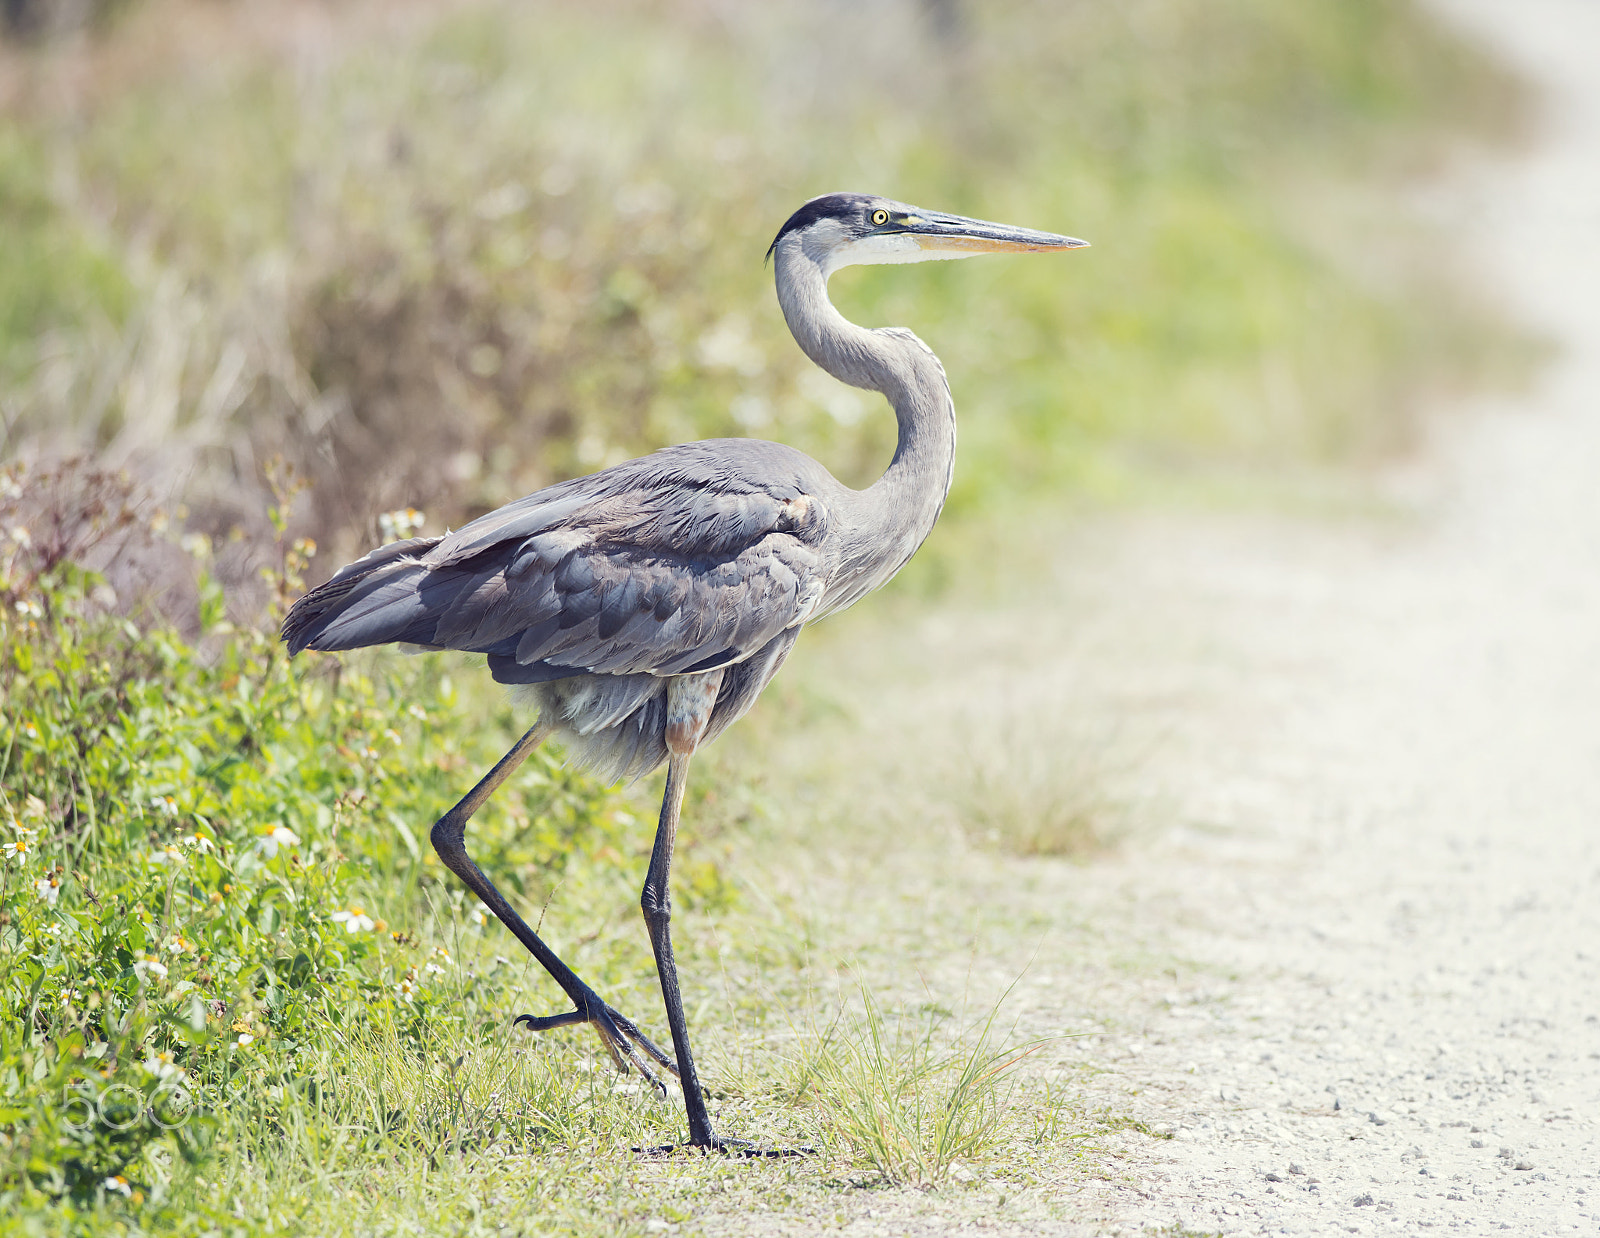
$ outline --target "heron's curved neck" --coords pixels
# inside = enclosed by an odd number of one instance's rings
[[[816,256],[807,253],[797,236],[790,236],[778,245],[774,254],[778,297],[788,325],[804,352],[821,368],[847,384],[883,393],[896,413],[899,429],[897,450],[883,476],[868,490],[880,535],[912,540],[904,555],[907,559],[934,526],[952,481],[956,434],[953,401],[942,365],[930,349],[909,331],[898,329],[868,330],[846,320],[831,303],[826,292],[827,271]]]

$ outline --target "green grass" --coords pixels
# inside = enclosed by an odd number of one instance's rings
[[[117,538],[125,555],[159,544],[114,477],[71,467],[0,474],[0,527],[8,531],[0,590],[0,817],[7,849],[0,890],[0,1203],[39,1232],[405,1233],[419,1216],[451,1216],[449,1232],[623,1233],[710,1207],[729,1168],[690,1157],[663,1169],[628,1152],[681,1139],[681,1102],[617,1074],[584,1030],[533,1037],[510,1026],[515,1013],[556,1011],[563,998],[437,864],[426,828],[509,744],[516,727],[504,706],[456,684],[445,658],[289,661],[272,635],[227,621],[205,546],[194,543],[198,636],[106,610],[104,577],[80,565]],[[680,840],[674,884],[687,997],[719,1126],[769,1146],[814,1149],[802,1167],[740,1167],[738,1191],[763,1193],[784,1181],[815,1205],[854,1177],[888,1191],[928,1189],[993,1163],[1018,1181],[1087,1129],[1058,1083],[1039,1090],[1018,1073],[1044,1045],[1005,1032],[1003,992],[963,1017],[911,992],[873,952],[839,940],[803,906],[740,879],[735,846],[771,845],[760,789],[705,761]],[[565,957],[615,1004],[656,1028],[659,993],[636,907],[657,786],[605,788],[538,753],[472,822],[472,853]],[[308,547],[285,540],[268,583],[275,598],[295,594]],[[37,504],[79,495],[59,522]]]

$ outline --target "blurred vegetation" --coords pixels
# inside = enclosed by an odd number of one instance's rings
[[[266,5],[147,0],[70,45],[6,52],[11,83],[0,125],[0,396],[8,455],[87,450],[165,482],[195,528],[219,538],[236,524],[264,537],[261,459],[282,452],[314,485],[295,528],[324,547],[313,576],[371,542],[376,511],[415,505],[441,528],[547,482],[670,442],[729,433],[783,438],[861,485],[887,460],[894,425],[868,397],[815,372],[788,340],[759,258],[788,211],[812,194],[843,187],[1090,237],[1096,248],[1075,256],[849,272],[834,285],[843,309],[862,322],[911,324],[944,356],[964,419],[953,516],[985,510],[1001,497],[1100,488],[1150,462],[1343,459],[1403,443],[1420,401],[1488,376],[1500,337],[1467,297],[1440,295],[1441,271],[1348,205],[1358,176],[1406,177],[1430,165],[1454,139],[1512,132],[1519,96],[1472,48],[1398,0],[1143,0],[1116,6],[1013,0],[995,4],[735,5],[641,0],[402,6],[308,5],[275,22]],[[247,587],[258,563],[223,557],[223,577]]]

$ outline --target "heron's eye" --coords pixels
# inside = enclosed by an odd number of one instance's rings
[[[871,220],[874,225],[880,226],[888,222],[889,218],[889,213],[885,210],[880,208],[874,211],[871,216]]]

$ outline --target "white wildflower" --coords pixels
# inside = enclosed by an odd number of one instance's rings
[[[106,1190],[120,1193],[125,1197],[131,1197],[131,1187],[127,1180],[120,1175],[105,1178],[104,1186]]]
[[[158,1053],[152,1053],[141,1065],[147,1073],[161,1079],[175,1078],[181,1080],[187,1077],[187,1073],[182,1067],[177,1065],[171,1052],[165,1051]]]
[[[60,891],[58,878],[53,876],[37,880],[34,884],[37,896],[49,906],[54,907],[58,900]]]
[[[185,863],[185,858],[176,845],[170,844],[151,853],[148,858],[150,863],[158,865],[170,864],[176,866],[180,866]]]
[[[177,816],[178,806],[176,801],[172,796],[151,796],[150,805],[159,815],[168,816]]]
[[[346,932],[352,935],[361,932],[368,932],[374,930],[376,922],[364,912],[360,906],[354,906],[350,908],[333,913],[330,918],[334,922],[344,924]]]
[[[214,849],[214,845],[211,839],[197,833],[193,833],[180,838],[179,842],[183,845],[198,850],[204,854]]]
[[[255,1037],[249,1033],[240,1033],[236,1043],[238,1047],[246,1047],[255,1041]]]
[[[135,962],[134,967],[135,972],[142,978],[152,974],[160,978],[165,978],[169,973],[168,968],[153,956],[148,956]]]
[[[256,846],[259,852],[267,859],[273,859],[281,847],[287,847],[299,844],[300,838],[291,830],[279,823],[262,827],[261,836],[257,841]]]
[[[24,618],[35,619],[42,617],[43,610],[39,603],[28,599],[20,599],[15,604],[15,611]]]

